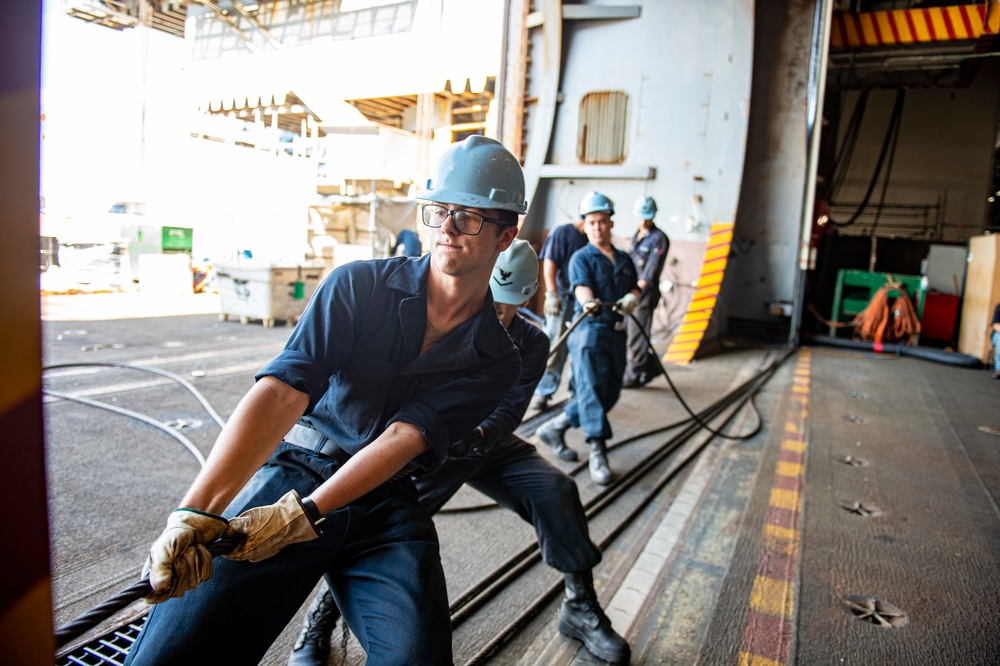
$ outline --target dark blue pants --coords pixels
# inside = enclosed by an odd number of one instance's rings
[[[612,431],[607,415],[620,397],[626,361],[626,332],[615,330],[613,325],[585,318],[567,338],[573,370],[573,395],[563,409],[573,427],[581,427],[587,439],[611,439]]]
[[[581,504],[576,483],[567,475],[550,464],[536,451],[535,447],[516,436],[497,444],[486,454],[448,461],[437,472],[417,479],[417,486],[421,504],[433,515],[466,483],[533,525],[544,561],[550,566],[564,573],[589,571],[601,560],[601,553],[590,540],[586,517]]]
[[[625,318],[627,337],[627,365],[624,374],[624,382],[631,382],[637,381],[645,383],[662,372],[657,359],[650,351],[648,339],[651,331],[651,326],[654,312],[660,300],[660,293],[658,289],[648,287],[642,293],[637,306],[630,316]]]
[[[289,546],[270,559],[255,563],[216,558],[214,577],[182,597],[154,606],[125,664],[257,664],[312,591],[320,577],[326,574],[346,621],[368,655],[369,665],[452,664],[450,613],[437,536],[430,516],[419,506],[413,481],[406,479],[376,489],[343,509],[328,514],[319,539]],[[338,462],[283,442],[224,513],[228,518],[249,508],[272,503],[294,488],[304,497],[339,469]]]

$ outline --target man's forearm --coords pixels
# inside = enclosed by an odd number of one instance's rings
[[[332,476],[313,492],[310,496],[322,514],[341,508],[376,488],[399,472],[410,461],[429,450],[429,445],[419,429],[413,425],[395,421],[378,438],[355,454]]]
[[[215,443],[204,466],[182,500],[181,506],[200,510],[219,515],[245,484],[275,450],[283,437],[305,411],[309,401],[308,395],[294,389],[272,377],[263,377],[248,392],[240,402]]]
[[[557,284],[556,280],[557,268],[556,263],[549,259],[543,259],[543,280],[547,291],[557,291]]]

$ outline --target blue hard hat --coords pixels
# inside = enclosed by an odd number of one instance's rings
[[[494,266],[490,281],[491,292],[495,301],[503,304],[520,305],[526,302],[536,293],[538,286],[539,260],[535,251],[528,242],[522,239],[515,239],[507,249],[499,254]]]
[[[651,220],[655,217],[657,210],[657,206],[655,200],[651,197],[640,197],[636,202],[633,209],[633,212],[635,216],[644,220]]]
[[[580,202],[579,211],[580,216],[583,217],[590,213],[597,212],[605,212],[610,215],[614,215],[614,205],[611,199],[605,195],[595,191],[591,191],[586,194]]]
[[[499,142],[484,136],[474,135],[451,146],[444,154],[438,164],[435,177],[429,180],[427,190],[417,197],[422,200],[485,209],[498,209],[523,214],[527,212],[523,171],[515,156]]]

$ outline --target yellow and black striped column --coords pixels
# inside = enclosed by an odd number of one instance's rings
[[[732,242],[734,223],[712,223],[700,274],[696,284],[696,289],[679,328],[662,359],[663,361],[686,366],[693,358],[704,336],[716,304]]]

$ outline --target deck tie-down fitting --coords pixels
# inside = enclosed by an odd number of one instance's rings
[[[906,625],[909,620],[907,613],[890,603],[868,596],[851,596],[843,599],[841,603],[843,608],[857,619],[866,622],[885,628],[900,628]]]
[[[878,507],[864,504],[859,501],[849,502],[851,501],[843,501],[838,502],[839,506],[847,511],[863,517],[872,517],[880,515],[883,513]]]

